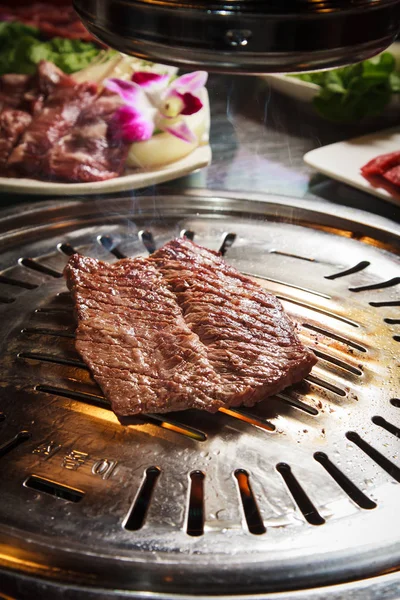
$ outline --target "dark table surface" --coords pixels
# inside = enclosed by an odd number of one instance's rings
[[[311,200],[315,199],[362,209],[388,218],[400,223],[400,207],[389,203],[318,174],[303,163],[303,154],[314,148],[399,124],[399,113],[387,111],[382,117],[357,125],[343,126],[328,122],[319,117],[310,105],[295,100],[273,91],[265,80],[259,77],[211,75],[208,84],[211,106],[211,141],[213,160],[209,167],[191,175],[162,186],[163,190],[180,190],[184,188],[206,188],[214,190],[243,191],[282,195]],[[48,202],[51,198],[47,197],[6,194],[0,192],[0,208],[20,207],[27,202]],[[158,194],[161,188],[152,187],[129,194]],[[95,200],[93,196],[84,201]]]

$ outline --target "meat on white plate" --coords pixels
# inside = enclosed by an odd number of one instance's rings
[[[106,90],[95,101],[82,110],[76,124],[50,151],[48,159],[48,172],[51,177],[61,181],[82,182],[90,182],[107,180],[121,175],[124,169],[130,145],[119,137],[114,136],[111,125],[116,111],[122,104],[121,97]]]
[[[400,150],[380,155],[374,158],[361,168],[361,172],[368,180],[372,177],[382,177],[393,185],[400,186]]]
[[[0,76],[0,173],[6,175],[13,175],[9,160],[10,156],[13,150],[19,143],[23,135],[33,121],[41,112],[48,98],[59,85],[64,86],[65,82],[71,83],[71,79],[52,63],[47,61],[41,61],[35,74],[31,76],[14,74]]]
[[[39,115],[35,117],[23,135],[21,141],[13,150],[8,161],[8,165],[23,175],[47,175],[49,170],[47,158],[49,152],[54,146],[75,124],[83,108],[93,101],[97,93],[97,85],[90,83],[76,84],[72,78],[65,75],[49,95]]]

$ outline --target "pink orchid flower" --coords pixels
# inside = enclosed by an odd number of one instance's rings
[[[198,140],[182,117],[197,113],[204,105],[197,94],[206,84],[208,74],[203,71],[197,71],[182,76],[170,82],[170,75],[161,75],[151,72],[138,72],[134,73],[130,82],[114,78],[106,80],[105,88],[120,95],[125,103],[116,113],[114,117],[114,123],[119,136],[127,142],[135,142],[150,139],[156,129],[167,132],[189,143],[194,143]]]

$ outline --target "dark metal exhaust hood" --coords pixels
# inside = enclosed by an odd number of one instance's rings
[[[203,68],[210,71],[253,73],[288,71],[301,71],[333,67],[364,60],[385,49],[395,39],[400,27],[400,0],[158,0],[74,0],[75,8],[86,26],[100,40],[119,51],[153,61],[177,65],[186,68]]]

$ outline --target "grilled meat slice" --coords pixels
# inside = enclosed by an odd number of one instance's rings
[[[213,412],[222,406],[252,405],[300,380],[308,374],[316,361],[315,355],[302,345],[295,333],[293,325],[277,299],[226,263],[220,256],[187,240],[173,240],[148,258],[124,259],[112,265],[74,255],[66,266],[66,278],[74,298],[78,320],[76,347],[118,415],[126,415],[144,412],[165,412],[190,408],[199,408]]]
[[[209,361],[228,386],[235,381],[240,391],[229,400],[229,406],[245,405],[250,406],[303,379],[317,361],[315,355],[302,345],[295,332],[293,324],[284,312],[278,299],[249,278],[244,276],[228,264],[216,253],[201,247],[186,239],[177,239],[167,244],[150,256],[149,260],[161,273],[169,288],[173,292],[182,311],[185,321],[191,330],[198,335],[205,347]]]
[[[226,385],[208,362],[204,346],[186,324],[174,295],[166,286],[161,275],[153,264],[142,258],[121,260],[112,265],[74,254],[66,268],[67,282],[74,298],[78,322],[76,334],[76,347],[118,415],[128,415],[146,412],[166,412],[191,408],[204,409],[213,412],[223,405],[236,390],[235,384]]]

